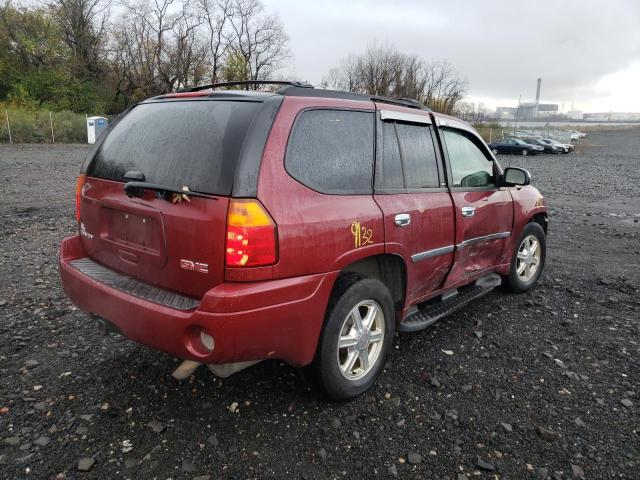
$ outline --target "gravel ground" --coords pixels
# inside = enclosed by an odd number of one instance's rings
[[[459,480],[475,478],[590,478],[640,478],[640,196],[640,130],[595,133],[580,141],[577,153],[565,156],[501,157],[501,163],[527,167],[550,205],[551,219],[546,272],[538,288],[527,294],[511,295],[499,290],[421,333],[398,335],[390,360],[375,389],[348,404],[331,404],[309,389],[294,370],[276,361],[265,362],[223,381],[202,369],[182,384],[169,377],[178,361],[134,343],[100,337],[91,323],[62,294],[55,260],[61,238],[74,232],[74,189],[76,176],[87,146],[0,146],[0,339],[0,478],[161,478],[431,478]]]

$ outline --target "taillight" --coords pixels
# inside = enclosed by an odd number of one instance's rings
[[[269,265],[276,262],[276,252],[277,248],[275,223],[258,200],[239,200],[231,199],[229,205],[227,219],[226,252],[226,265],[230,267],[244,267]]]
[[[76,204],[75,215],[78,222],[80,222],[81,217],[80,212],[81,197],[82,193],[82,189],[84,185],[86,176],[82,174],[77,177],[76,192]]]

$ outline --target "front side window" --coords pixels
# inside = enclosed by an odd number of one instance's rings
[[[293,127],[287,147],[285,159],[285,167],[289,174],[298,181],[312,189],[323,193],[334,194],[364,194],[372,192],[374,144],[374,118],[372,112],[321,109],[304,111],[299,115]]]
[[[483,152],[475,142],[464,133],[460,131],[451,129],[443,129],[444,137],[451,167],[451,173],[454,187],[482,187],[489,188],[495,186],[495,178],[494,174],[493,163]]]

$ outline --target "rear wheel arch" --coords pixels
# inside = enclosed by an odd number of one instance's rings
[[[382,254],[367,257],[356,261],[344,267],[341,272],[339,278],[346,275],[354,274],[358,274],[364,277],[380,280],[388,289],[393,299],[395,311],[399,311],[403,309],[405,300],[407,281],[406,266],[404,260],[399,255],[391,254]]]

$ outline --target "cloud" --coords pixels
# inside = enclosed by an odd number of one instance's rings
[[[316,83],[348,53],[361,51],[373,42],[392,44],[404,52],[416,54],[426,59],[449,59],[470,82],[470,94],[479,97],[516,98],[523,93],[523,100],[534,98],[536,77],[543,77],[543,101],[583,102],[586,106],[592,97],[601,99],[614,92],[603,91],[613,84],[601,81],[605,76],[613,74],[625,75],[635,73],[631,66],[634,61],[640,61],[640,4],[637,0],[579,1],[540,0],[535,2],[516,2],[508,0],[433,2],[414,0],[384,1],[380,0],[348,2],[333,0],[318,2],[302,2],[290,0],[266,0],[268,10],[279,13],[291,38],[292,62],[296,76]],[[630,85],[625,80],[616,85]],[[633,107],[640,111],[640,102]]]

